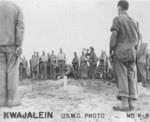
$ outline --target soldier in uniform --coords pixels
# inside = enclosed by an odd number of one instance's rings
[[[47,68],[47,75],[48,79],[51,79],[50,72],[50,68],[51,70],[50,65],[51,60],[50,57],[50,53],[48,53],[48,57]]]
[[[90,47],[89,61],[89,66],[90,64],[89,69],[89,78],[91,79],[95,79],[96,74],[96,70],[97,64],[98,59],[94,51],[94,48],[92,47]]]
[[[32,78],[33,77],[32,70],[32,62],[33,54],[30,60],[29,59],[30,69],[30,77]]]
[[[65,74],[65,69],[66,65],[65,67],[66,63],[66,57],[65,52],[64,54],[62,48],[60,48],[60,51],[57,56],[57,61],[59,69],[60,76],[63,77]]]
[[[20,101],[17,100],[17,94],[19,75],[19,64],[18,59],[22,52],[22,45],[24,29],[23,17],[22,13],[20,9],[17,5],[12,2],[8,1],[0,1],[0,105],[3,106],[5,105],[10,106],[15,106],[20,104]]]
[[[42,59],[40,55],[39,58],[39,79],[42,79]]]
[[[38,79],[38,65],[39,61],[37,56],[34,54],[32,57],[31,61],[32,71],[32,79],[34,80]]]
[[[148,52],[147,47],[148,47],[147,43],[142,42],[142,40],[140,40],[139,43],[137,53],[136,60],[137,72],[137,76],[138,82],[142,82],[142,85],[146,87],[147,83],[147,74],[146,70],[147,58],[147,54]]]
[[[74,78],[77,79],[79,74],[79,60],[76,52],[74,52],[74,57],[72,61],[72,65],[73,69]]]
[[[26,59],[25,58],[24,56],[22,61],[23,65],[23,69],[22,73],[23,71],[22,76],[23,74],[23,79],[27,78],[27,73],[28,63]]]
[[[84,53],[83,51],[82,54],[80,58],[80,77],[83,79],[87,79],[88,77],[88,62],[87,64],[88,60],[88,59]]]
[[[40,71],[39,67],[40,69],[39,63],[40,61],[39,52],[36,52],[36,56],[38,64],[37,65],[37,79],[39,79],[39,77],[40,75],[39,76]]]
[[[136,51],[139,38],[139,34],[138,23],[133,20],[128,14],[127,12],[129,5],[127,1],[125,0],[120,0],[118,3],[118,11],[119,15],[118,16],[114,18],[113,23],[111,29],[112,35],[111,33],[110,44],[110,55],[113,55],[114,65],[115,71],[117,78],[119,93],[117,97],[120,101],[121,99],[121,104],[114,106],[114,110],[122,111],[126,111],[133,110],[134,108],[133,102],[135,99],[136,101],[138,97],[137,82],[137,78],[136,59]]]
[[[150,53],[147,54],[146,63],[146,73],[147,81],[149,81],[150,79]]]
[[[101,73],[101,74],[100,78],[104,78],[102,79],[106,78],[106,55],[105,51],[102,51],[101,54],[99,61],[100,60],[99,66],[98,66]]]
[[[46,80],[47,78],[47,68],[48,58],[46,54],[45,55],[45,51],[43,51],[41,58],[41,79]]]
[[[50,75],[52,79],[56,79],[56,56],[54,52],[54,50],[52,50],[52,52],[50,56]]]

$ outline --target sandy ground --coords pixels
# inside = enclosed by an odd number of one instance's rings
[[[68,79],[68,85],[66,89],[64,89],[63,84],[63,80],[61,80],[53,81],[55,80],[37,81],[25,80],[20,82],[19,90],[19,94],[22,98],[21,101],[22,105],[17,107],[11,108],[0,108],[0,122],[56,122],[150,122],[150,92],[150,88],[144,88],[139,84],[139,100],[135,103],[136,109],[128,114],[135,114],[135,118],[128,118],[127,113],[114,111],[112,108],[112,106],[120,102],[116,99],[117,89],[115,84],[108,85],[108,83],[100,80],[78,80]],[[46,112],[53,112],[53,118],[51,119],[3,119],[3,112],[20,112],[35,112],[37,113],[41,111]],[[66,117],[68,112],[69,114],[76,113],[80,114],[81,118],[61,118],[65,113]],[[85,119],[85,114],[95,114],[97,117],[93,118],[87,116]],[[140,114],[144,115],[141,118],[136,115]],[[149,117],[145,118],[146,113]],[[99,113],[99,118],[98,116]],[[104,114],[104,119],[103,117]]]

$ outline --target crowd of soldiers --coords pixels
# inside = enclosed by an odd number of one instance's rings
[[[28,63],[27,59],[25,57],[21,57],[19,68],[20,79],[32,78],[34,80],[40,79],[42,80],[63,78],[64,74],[65,75],[71,78],[78,79],[99,79],[110,80],[115,83],[115,73],[113,67],[113,61],[107,56],[105,51],[101,51],[101,53],[100,57],[97,57],[93,47],[90,47],[90,49],[83,49],[82,53],[80,57],[78,56],[77,52],[74,52],[74,56],[72,60],[71,64],[67,64],[66,61],[66,55],[61,48],[57,56],[54,51],[53,49],[50,55],[50,53],[46,54],[44,50],[41,55],[40,57],[39,52],[34,52]],[[145,80],[143,81],[150,80],[150,54],[148,54],[146,60],[145,69],[146,73]]]
[[[112,78],[112,69],[109,58],[108,57],[106,54],[105,50],[101,52],[101,56],[98,58],[95,52],[93,47],[90,47],[90,49],[83,49],[83,50],[81,55],[79,59],[77,52],[74,52],[74,56],[72,60],[72,64],[67,64],[66,61],[66,56],[61,47],[59,53],[56,55],[53,49],[50,55],[50,53],[46,54],[45,51],[43,51],[41,56],[40,57],[39,52],[34,52],[30,60],[29,59],[29,64],[28,66],[28,61],[24,58],[26,57],[22,57],[20,61],[19,71],[20,75],[20,79],[31,78],[35,80],[39,79],[43,80],[50,79],[54,79],[63,78],[64,75],[76,79],[99,79]]]

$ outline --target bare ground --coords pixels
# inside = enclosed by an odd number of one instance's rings
[[[116,99],[117,89],[115,84],[112,84],[108,85],[108,82],[105,82],[101,80],[78,80],[68,79],[68,85],[66,89],[64,89],[63,84],[63,80],[59,80],[55,81],[56,80],[37,81],[25,80],[20,82],[19,91],[19,95],[22,97],[21,102],[21,106],[20,106],[12,108],[3,107],[5,108],[0,108],[0,122],[29,122],[27,121],[36,122],[129,122],[150,122],[150,117],[146,118],[145,119],[145,115],[141,118],[137,116],[136,117],[131,119],[127,118],[127,113],[114,111],[112,108],[112,106],[120,102]],[[3,113],[6,112],[19,112],[17,111],[24,112],[38,112],[42,111],[47,112],[53,112],[54,117],[51,119],[7,119],[3,120]],[[134,113],[135,115],[140,114],[146,115],[144,114],[148,113],[149,116],[150,114],[150,88],[143,88],[140,84],[139,86],[139,100],[135,103],[136,105],[136,109],[129,113]],[[66,118],[64,119],[61,117],[63,113],[79,113],[81,116],[81,118]],[[93,113],[97,114],[98,113],[103,114],[106,116],[103,118],[85,118],[86,113],[92,114]]]

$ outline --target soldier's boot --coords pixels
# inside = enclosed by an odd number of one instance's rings
[[[131,111],[135,109],[134,104],[134,100],[130,98],[129,98],[128,102],[129,106],[129,108]]]
[[[129,109],[128,98],[126,97],[121,97],[121,104],[114,106],[113,109],[117,111],[122,111],[127,112],[131,109]]]

